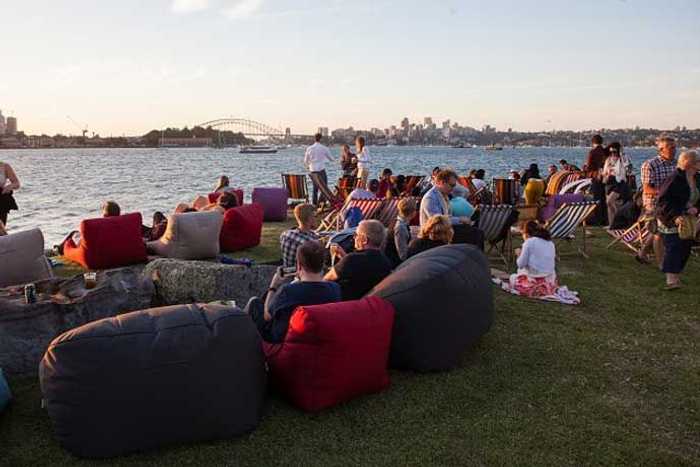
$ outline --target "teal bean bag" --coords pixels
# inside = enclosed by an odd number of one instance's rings
[[[471,217],[474,212],[474,208],[466,199],[462,197],[457,196],[450,200],[450,204],[453,216],[460,217]]]

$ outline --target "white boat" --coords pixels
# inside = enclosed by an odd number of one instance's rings
[[[247,146],[241,147],[239,153],[244,154],[273,154],[278,152],[278,148],[271,146],[262,146],[257,145],[253,146]]]

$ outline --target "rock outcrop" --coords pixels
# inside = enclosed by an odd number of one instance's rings
[[[250,297],[263,295],[268,287],[271,279],[277,268],[273,266],[262,265],[249,267],[236,265],[230,265],[201,261],[185,261],[169,259],[157,259],[148,264],[144,271],[144,276],[155,284],[155,296],[154,303],[159,306],[191,303],[212,302],[218,300],[235,300],[238,306],[243,308]]]
[[[27,373],[37,371],[38,365],[48,345],[55,337],[68,330],[96,320],[150,307],[154,294],[154,285],[142,272],[143,267],[132,267],[98,272],[98,287],[89,290],[85,289],[82,275],[69,279],[54,278],[36,283],[38,299],[36,303],[24,304],[23,287],[12,287],[0,290],[0,367],[10,373]]]

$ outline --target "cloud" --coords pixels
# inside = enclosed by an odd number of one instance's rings
[[[249,18],[257,13],[263,5],[264,0],[239,0],[231,6],[224,9],[223,14],[227,17],[232,20]]]
[[[173,0],[171,7],[171,10],[175,13],[181,14],[185,14],[204,10],[209,7],[209,0]]]

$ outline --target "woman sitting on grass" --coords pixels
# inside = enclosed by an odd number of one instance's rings
[[[551,239],[551,233],[534,221],[528,221],[523,228],[523,237],[524,241],[517,260],[517,273],[510,276],[510,286],[521,295],[534,298],[545,296],[554,295],[558,287],[555,269],[556,253],[555,246]]]
[[[421,228],[418,238],[411,241],[408,246],[406,257],[409,258],[424,251],[440,246],[446,245],[451,243],[454,235],[454,231],[448,216],[444,215],[433,215]]]

